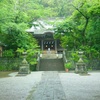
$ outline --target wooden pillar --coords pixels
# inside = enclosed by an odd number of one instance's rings
[[[57,51],[57,40],[55,40],[55,51]]]
[[[43,52],[44,47],[43,49],[43,40],[41,40],[41,49]]]
[[[0,46],[0,57],[2,57],[2,46]]]

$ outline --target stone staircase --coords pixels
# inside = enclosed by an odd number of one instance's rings
[[[39,56],[43,59],[55,59],[62,58],[62,54],[42,54]]]
[[[64,65],[63,61],[62,56],[61,54],[42,54],[40,61],[40,65],[39,70],[42,71],[64,71]]]
[[[49,50],[45,50],[41,52],[43,53],[41,54],[46,54],[51,53],[49,54],[54,54],[58,51],[53,50],[47,51]]]

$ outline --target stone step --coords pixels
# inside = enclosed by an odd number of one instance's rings
[[[49,50],[45,50],[41,52],[43,53],[41,54],[48,54],[48,53],[52,54],[56,54],[57,51],[53,50],[47,51]]]
[[[63,59],[41,59],[40,61],[40,65],[39,70],[42,71],[64,71],[64,66]]]
[[[43,59],[55,59],[62,58],[62,54],[42,54],[39,56]]]

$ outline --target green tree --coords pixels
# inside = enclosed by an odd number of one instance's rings
[[[93,0],[89,1],[91,0],[81,0],[83,1],[78,0],[74,0],[74,2],[72,2],[71,7],[73,7],[75,10],[72,15],[68,18],[66,19],[64,23],[57,27],[56,32],[57,34],[61,34],[65,35],[60,38],[62,42],[62,46],[66,48],[66,45],[68,45],[70,50],[72,50],[74,47],[74,50],[77,50],[82,49],[86,51],[87,53],[90,49],[90,53],[93,53],[92,56],[95,55],[100,54],[100,49],[99,51],[100,46],[99,43],[100,45],[99,39],[100,41],[100,37],[99,33],[100,29],[99,30],[100,24],[100,9],[99,11],[100,7],[99,2],[98,0],[95,0],[95,3]],[[94,51],[96,52],[93,52]]]
[[[31,48],[35,48],[36,46],[36,48],[38,47],[33,44],[36,44],[37,46],[37,42],[36,41],[31,34],[26,33],[25,30],[28,28],[29,24],[29,23],[32,19],[29,14],[31,12],[32,8],[32,6],[30,6],[32,2],[33,1],[27,0],[7,0],[9,1],[4,0],[0,2],[0,8],[1,6],[0,13],[1,11],[0,18],[0,41],[2,41],[6,46],[6,48],[7,50],[12,49],[15,53],[18,48],[22,48],[26,50]],[[31,15],[32,17],[32,14]]]

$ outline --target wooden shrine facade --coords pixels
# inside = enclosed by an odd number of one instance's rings
[[[43,34],[34,34],[34,37],[38,40],[39,44],[40,47],[42,51],[48,50],[52,50],[58,52],[62,52],[62,49],[60,45],[60,41],[56,39],[54,39],[53,34],[55,33],[51,32],[47,32]]]

